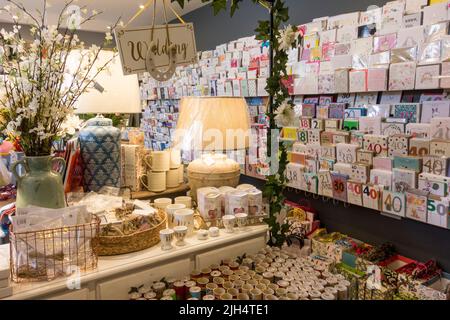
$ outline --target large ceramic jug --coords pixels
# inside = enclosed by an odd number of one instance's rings
[[[61,208],[65,207],[65,199],[62,175],[66,164],[63,158],[48,156],[27,157],[14,163],[12,167],[12,172],[17,180],[17,190],[16,207],[21,208],[29,206],[36,206],[50,208]],[[21,175],[16,171],[19,164],[23,165],[25,169],[25,174]],[[52,169],[55,163],[59,163],[57,172]]]

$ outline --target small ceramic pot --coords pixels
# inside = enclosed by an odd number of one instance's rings
[[[172,243],[173,238],[174,234],[174,230],[170,229],[164,229],[160,231],[161,249],[164,250],[170,250],[173,248]]]
[[[251,290],[250,289],[250,294],[251,300],[262,300],[262,294],[261,290],[255,288]]]
[[[234,297],[230,294],[228,293],[224,293],[220,296],[220,300],[232,300],[233,298]]]
[[[236,219],[235,216],[231,215],[226,215],[222,217],[223,224],[227,233],[233,233],[234,231],[234,227]]]
[[[218,237],[220,234],[219,228],[217,227],[210,227],[208,231],[209,231],[209,236],[212,237]]]
[[[201,229],[203,230],[198,230],[197,233],[197,239],[200,240],[207,240],[208,238],[208,232],[209,231]]]
[[[243,229],[246,225],[247,224],[247,220],[248,214],[244,213],[238,213],[235,215],[237,224],[239,228],[239,229]]]
[[[178,246],[183,246],[186,244],[185,241],[184,241],[188,231],[188,227],[186,226],[177,226],[173,228],[174,232],[175,240],[176,238],[176,243],[174,243]]]

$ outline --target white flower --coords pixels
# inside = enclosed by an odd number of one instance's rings
[[[291,104],[285,102],[280,106],[279,106],[275,112],[275,120],[277,124],[277,126],[282,127],[292,126],[294,125],[295,117],[295,113],[293,108]]]
[[[77,129],[80,129],[83,122],[77,115],[68,115],[65,120],[61,126],[61,130],[60,134],[63,135],[67,134],[70,135],[74,135]]]
[[[113,40],[113,38],[111,34],[111,32],[106,32],[105,36],[105,40],[108,41],[108,42]]]
[[[285,51],[289,50],[295,42],[297,35],[297,34],[291,25],[288,25],[285,29],[280,31],[279,40],[279,49]]]

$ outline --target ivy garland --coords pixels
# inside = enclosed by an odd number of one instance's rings
[[[273,15],[272,26],[270,20],[258,21],[259,25],[256,29],[256,39],[265,42],[269,42],[273,52],[273,58],[270,75],[267,81],[266,90],[271,98],[269,107],[266,114],[269,120],[270,127],[268,131],[268,146],[270,146],[272,138],[278,139],[278,137],[271,137],[271,130],[276,129],[280,129],[277,125],[275,118],[277,110],[284,104],[289,108],[293,108],[293,104],[291,100],[287,89],[281,82],[287,78],[287,73],[286,68],[288,60],[287,49],[296,47],[301,39],[297,34],[297,28],[289,26],[283,30],[279,29],[289,20],[288,10],[283,0],[252,0],[253,3],[258,4],[270,9]],[[286,240],[286,234],[290,226],[278,217],[283,210],[285,197],[284,193],[287,181],[285,174],[286,167],[288,163],[286,146],[280,140],[279,145],[279,162],[278,171],[268,176],[263,192],[264,197],[268,199],[270,208],[268,217],[264,220],[269,226],[269,245],[281,247]],[[227,0],[212,0],[211,5],[215,15],[222,11],[227,11]],[[243,0],[231,0],[230,13],[231,17],[239,9],[239,5]],[[176,2],[183,8],[185,3],[191,0],[172,0],[172,2]],[[286,37],[287,33],[295,34],[295,37]],[[201,0],[206,3],[209,0]],[[285,41],[290,41],[287,45]]]

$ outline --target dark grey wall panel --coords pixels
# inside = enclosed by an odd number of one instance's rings
[[[215,46],[246,36],[254,35],[258,20],[268,20],[268,11],[264,8],[258,5],[253,4],[251,0],[245,0],[231,19],[228,12],[222,12],[216,16],[213,15],[213,11],[209,4],[184,16],[183,19],[188,22],[193,22],[196,33],[197,50],[209,50],[215,48]],[[386,0],[285,0],[289,7],[290,23],[296,25],[312,21],[312,19],[325,16],[331,16],[339,14],[357,11],[364,11],[371,5],[376,5],[381,6],[387,2]]]
[[[450,271],[450,230],[445,229],[408,219],[398,220],[381,215],[380,212],[362,207],[352,205],[346,207],[341,203],[334,205],[332,201],[324,202],[320,199],[316,200],[311,197],[305,197],[304,193],[287,192],[288,200],[297,201],[304,199],[308,200],[313,207],[318,210],[321,223],[330,232],[337,231],[371,244],[381,244],[387,242],[392,243],[400,254],[420,261],[425,262],[429,259],[436,259],[440,266],[446,271]],[[264,181],[245,176],[241,176],[242,183],[251,183],[263,188]]]

